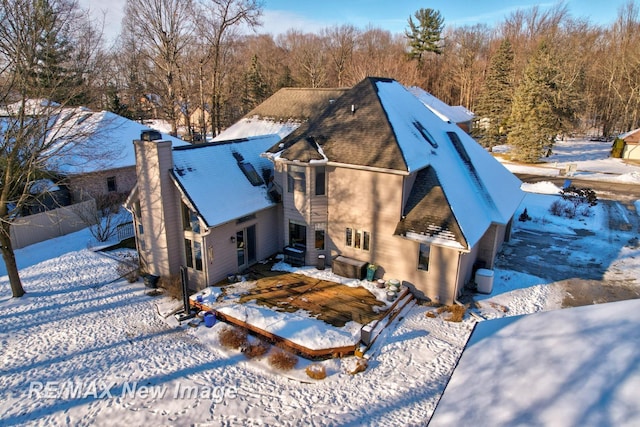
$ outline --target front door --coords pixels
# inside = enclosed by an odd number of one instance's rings
[[[241,271],[256,262],[256,238],[255,225],[236,231],[236,243],[237,255],[238,271]]]

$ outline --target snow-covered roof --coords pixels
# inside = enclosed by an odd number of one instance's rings
[[[53,159],[57,171],[70,174],[78,174],[125,167],[135,166],[135,153],[132,141],[139,139],[142,131],[149,130],[147,126],[110,112],[105,111],[97,112],[75,109],[71,118],[67,118],[67,110],[62,112],[51,133],[56,133],[56,138],[65,139],[68,134],[69,139],[76,138],[80,140],[74,143],[71,150],[65,150],[64,155],[58,156]],[[171,141],[174,147],[188,145],[188,143],[178,138],[163,133],[161,139]],[[100,151],[101,147],[109,154],[107,159],[99,155],[92,157],[85,149]]]
[[[640,141],[640,128],[634,130],[632,130],[628,132],[622,134],[617,138],[624,140],[629,143],[632,143]]]
[[[251,164],[251,168],[261,178],[263,169],[269,169],[273,176],[273,163],[259,155],[281,138],[277,135],[266,135],[250,138],[176,148],[173,151],[173,176],[181,191],[185,194],[207,226],[214,227],[272,206],[276,203],[269,197],[266,183],[254,185],[246,175],[247,167],[239,163]],[[245,173],[241,168],[245,167]]]
[[[50,170],[67,174],[77,174],[94,172],[118,168],[135,166],[135,154],[132,141],[140,138],[142,131],[149,130],[147,126],[107,111],[95,112],[85,107],[63,107],[59,104],[40,99],[32,99],[23,104],[28,111],[28,120],[39,121],[47,128],[46,143],[51,145],[49,152],[45,153],[48,157],[47,165]],[[4,107],[0,112],[3,129],[13,123],[20,107],[17,103]],[[174,147],[188,144],[187,142],[163,133],[161,139],[171,141]]]
[[[407,89],[426,106],[445,121],[450,121],[453,123],[463,123],[471,121],[474,117],[474,114],[463,106],[451,106],[419,87],[414,86]]]
[[[478,426],[513,425],[584,425],[595,426],[640,425],[640,410],[637,392],[640,388],[640,367],[637,350],[640,345],[640,300],[628,300],[498,319],[478,323],[439,403],[430,422],[430,426],[450,426],[464,420],[465,424]]]
[[[332,88],[282,88],[248,113],[240,120],[216,136],[213,140],[218,141],[264,135],[277,134],[283,139],[311,117],[321,112],[348,89]]]
[[[288,135],[300,126],[301,121],[291,120],[281,121],[255,116],[253,117],[245,117],[226,129],[214,138],[213,141],[223,141],[233,139],[246,138],[264,135],[269,135],[276,134],[283,138]]]
[[[296,160],[304,162],[322,161],[400,171],[406,173],[416,173],[430,167],[435,174],[421,174],[424,179],[435,177],[428,186],[424,185],[416,195],[414,216],[425,218],[427,210],[438,202],[447,204],[449,210],[428,224],[423,221],[421,229],[413,229],[411,224],[400,224],[398,234],[408,237],[424,232],[426,238],[452,241],[466,248],[474,246],[492,223],[507,224],[523,197],[519,180],[474,140],[456,125],[445,121],[429,109],[402,85],[392,79],[366,78],[332,104],[320,117],[303,125],[270,150],[271,155],[287,160]],[[457,224],[451,230],[436,230],[432,226],[452,214]],[[437,197],[429,190],[435,187],[441,188],[443,197]],[[411,212],[404,212],[410,219]],[[455,227],[460,233],[452,232]]]
[[[4,117],[8,117],[17,115],[22,107],[26,115],[30,116],[44,114],[49,110],[53,109],[57,109],[62,106],[57,102],[42,98],[37,99],[27,99],[25,103],[17,102],[0,107],[0,116]]]

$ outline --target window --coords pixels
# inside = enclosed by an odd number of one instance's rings
[[[354,231],[350,228],[346,228],[346,232],[345,241],[346,246],[352,246],[353,244],[353,235],[352,231]]]
[[[418,268],[419,270],[428,271],[429,267],[430,247],[430,245],[425,244],[421,243],[419,247],[419,253]]]
[[[201,242],[193,242],[189,239],[184,239],[185,251],[185,258],[187,267],[194,268],[199,271],[202,271],[203,267]]]
[[[117,190],[116,177],[114,176],[107,178],[107,188],[108,192],[117,192]]]
[[[185,248],[185,253],[186,263],[187,267],[193,268],[193,255],[192,251],[191,240],[187,239],[184,240]]]
[[[135,204],[135,208],[134,209],[136,218],[140,219],[141,217],[141,205],[139,200],[136,200]]]
[[[199,271],[202,271],[203,267],[202,258],[201,242],[194,242],[194,259],[195,269]]]
[[[289,221],[289,245],[293,245],[298,244],[306,247],[306,225],[292,221]]]
[[[290,192],[294,191],[304,193],[306,192],[306,168],[301,166],[293,165],[289,165],[288,180],[287,191]]]
[[[363,234],[363,240],[362,249],[366,251],[369,251],[370,249],[370,233],[366,231],[364,231]]]
[[[143,235],[144,233],[144,229],[142,224],[138,224],[138,233],[139,235]]]
[[[326,185],[325,183],[326,177],[325,166],[315,167],[315,195],[325,195],[325,189]]]
[[[324,250],[325,248],[325,231],[323,230],[315,230],[315,249],[320,250]]]
[[[182,203],[182,209],[183,229],[186,230],[192,231],[195,233],[200,233],[200,225],[199,220],[195,212],[194,212],[184,203]]]
[[[356,230],[355,232],[354,241],[354,248],[359,249],[361,248],[361,238],[362,234],[360,230]]]

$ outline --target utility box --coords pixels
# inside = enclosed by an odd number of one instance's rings
[[[494,276],[494,271],[487,269],[477,269],[474,280],[477,288],[477,292],[486,294],[490,294],[492,292]]]

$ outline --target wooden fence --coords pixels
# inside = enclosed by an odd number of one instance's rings
[[[86,219],[82,219],[78,212],[95,212],[96,208],[95,200],[92,199],[84,202],[17,219],[11,226],[11,235],[13,248],[18,249],[23,248],[29,245],[78,231],[89,226]],[[94,218],[96,215],[82,215],[83,218]]]

